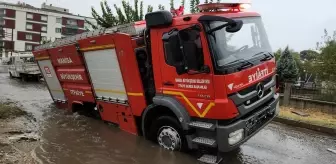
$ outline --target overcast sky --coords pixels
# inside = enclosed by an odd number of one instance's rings
[[[336,5],[336,0],[320,0],[316,1],[310,0],[252,0],[252,6],[251,10],[259,12],[262,16],[273,50],[284,47],[288,45],[292,48],[299,51],[306,49],[315,49],[316,45],[316,42],[321,40],[321,37],[325,28],[332,33],[332,31],[336,30],[336,13],[335,9]],[[87,16],[91,16],[90,7],[93,6],[98,9],[100,0],[21,0],[21,2],[25,2],[39,8],[43,2],[51,3],[55,6],[58,6],[70,9],[71,13]],[[150,4],[157,8],[158,4],[162,4],[168,8],[169,4],[169,0],[144,0],[145,7]],[[120,4],[121,0],[107,0],[111,5],[115,3]],[[7,2],[16,3],[18,0],[1,0]],[[181,0],[175,0],[175,7],[177,8]],[[187,9],[189,5],[187,2],[191,0],[186,0]],[[135,0],[129,0],[131,4]],[[226,1],[228,0],[221,0]]]

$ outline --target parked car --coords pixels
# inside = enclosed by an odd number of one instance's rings
[[[8,72],[9,70],[9,75],[11,78],[16,77],[16,78],[20,78],[24,81],[26,81],[29,79],[39,80],[42,76],[41,77],[41,73],[37,64],[35,61],[34,56],[31,54],[24,54],[22,55],[14,56],[10,57],[8,64],[9,65]]]
[[[4,65],[8,65],[9,62],[9,58],[4,58],[1,60],[1,64]]]

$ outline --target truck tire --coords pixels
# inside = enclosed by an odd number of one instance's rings
[[[11,72],[9,72],[9,77],[12,78],[13,78],[13,76]]]
[[[27,82],[28,81],[28,77],[26,75],[22,74],[21,76],[21,80],[24,82]]]
[[[187,144],[186,139],[181,126],[178,121],[174,118],[170,116],[162,116],[155,120],[155,121],[152,125],[150,131],[150,133],[153,138],[162,148],[172,151],[185,151],[187,147]]]

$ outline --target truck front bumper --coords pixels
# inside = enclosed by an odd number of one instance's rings
[[[218,147],[219,152],[228,152],[233,150],[237,148],[253,136],[272,121],[278,114],[280,109],[279,108],[279,94],[275,94],[274,98],[260,109],[258,112],[246,118],[243,118],[236,122],[232,124],[225,126],[218,125],[216,134]]]

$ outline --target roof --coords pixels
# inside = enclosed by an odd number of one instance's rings
[[[76,16],[80,17],[94,19],[91,17],[83,16],[70,13],[66,12],[64,12],[48,9],[42,8],[38,8],[28,4],[15,4],[11,3],[3,2],[0,1],[0,5],[2,4],[11,6],[24,8],[31,9],[39,10],[47,12],[56,13],[67,15]]]

